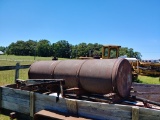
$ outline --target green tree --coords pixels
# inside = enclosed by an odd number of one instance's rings
[[[125,56],[132,58],[130,57],[134,58],[141,59],[142,56],[140,52],[134,52],[134,49],[132,48],[127,49],[129,48],[127,47],[123,47],[119,49],[121,50],[119,52],[120,56],[122,56],[127,55]]]
[[[10,55],[14,54],[14,50],[13,52],[15,44],[13,41],[7,48],[6,52],[9,56],[10,53]]]
[[[36,42],[32,40],[29,40],[25,42],[23,40],[19,40],[15,43],[13,42],[7,47],[6,52],[7,54],[22,55],[29,55],[33,56],[35,53]]]
[[[51,45],[50,41],[46,40],[47,39],[44,39],[40,40],[37,44],[37,55],[42,57],[46,57],[51,56]]]
[[[15,45],[15,55],[25,55],[25,51],[24,50],[25,46],[25,42],[22,40],[18,40]]]
[[[72,45],[71,47],[72,51],[71,49],[71,54],[72,58],[77,58],[78,50],[77,48],[79,47],[76,45]]]
[[[69,42],[65,40],[61,40],[57,42],[52,45],[52,49],[54,49],[52,51],[54,52],[54,56],[65,58],[70,58],[71,54],[71,51],[72,45],[68,43]]]
[[[126,47],[121,47],[119,53],[120,57],[121,56],[127,55],[128,57],[128,48]]]
[[[141,60],[141,58],[142,56],[140,52],[134,52],[134,57],[140,60]]]
[[[133,48],[129,48],[131,49],[128,49],[128,57],[131,57],[129,58],[134,57],[134,53]]]
[[[87,48],[87,44],[83,42],[84,43],[81,43],[77,45],[77,56],[80,57],[80,56],[84,57],[89,55]]]
[[[29,40],[25,42],[25,45],[24,49],[25,55],[33,56],[36,55],[36,50],[37,52],[36,46],[37,48],[37,42],[33,40]]]
[[[6,49],[5,47],[7,55],[8,54],[21,55],[28,55],[32,56],[35,55],[36,52],[38,56],[46,57],[51,56],[53,56],[65,58],[70,58],[70,57],[74,58],[82,56],[88,56],[92,57],[97,56],[102,56],[102,45],[97,43],[88,43],[88,44],[84,42],[80,43],[77,45],[72,45],[67,42],[69,41],[63,40],[59,40],[58,42],[54,43],[51,45],[50,41],[46,40],[47,39],[43,39],[38,42],[31,40],[29,40],[25,42],[23,40],[19,40],[15,43],[11,43]],[[119,52],[121,57],[122,56],[127,55],[127,57],[134,57],[138,59],[141,59],[142,56],[140,52],[134,52],[134,48],[122,47]],[[2,51],[4,51],[4,47],[1,46],[0,49]],[[113,50],[112,53],[114,53],[115,52]],[[116,56],[114,54],[112,55]]]
[[[8,47],[6,53],[7,51],[7,54],[22,55],[26,55],[24,53],[25,42],[23,40],[19,40],[15,43],[11,43]]]
[[[6,48],[7,47],[0,46],[0,51],[5,52]]]
[[[72,46],[72,53],[73,57],[77,56],[75,57],[81,57],[79,56],[83,57],[87,57],[85,56],[89,57],[100,56],[102,55],[102,45],[97,43],[92,44],[94,43],[89,43],[87,44],[83,42],[84,43],[80,43],[77,45]]]
[[[100,56],[101,58],[102,54],[102,47],[103,45],[96,43],[92,44],[94,45],[93,52],[93,56]]]

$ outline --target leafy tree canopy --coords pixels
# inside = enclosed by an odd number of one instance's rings
[[[43,39],[42,39],[38,41],[30,40],[27,41],[19,40],[15,43],[11,43],[7,48],[0,46],[0,50],[3,51],[7,50],[6,51],[7,54],[22,55],[28,55],[32,56],[37,55],[35,56],[49,57],[47,56],[66,58],[76,58],[81,56],[83,57],[87,56],[91,57],[96,56],[102,56],[102,44],[94,43],[88,43],[83,42],[76,45],[73,45],[68,42],[69,41],[64,40],[60,40],[56,42],[51,44],[49,40]],[[142,56],[140,52],[134,51],[134,48],[122,47],[119,52],[121,57],[122,56],[127,55],[127,57],[133,57],[139,59],[141,59]]]
[[[0,46],[0,51],[5,52],[6,48],[7,47]]]

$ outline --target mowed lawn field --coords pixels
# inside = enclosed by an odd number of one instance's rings
[[[16,65],[17,61],[18,63],[19,61],[20,65],[29,65],[36,61],[44,60],[48,60],[51,61],[52,59],[52,57],[42,57],[26,56],[22,56],[6,55],[0,55],[0,66],[9,66]],[[15,71],[16,70],[9,70],[5,71],[0,71],[0,86],[2,86],[8,84],[14,83]],[[138,82],[142,83],[151,84],[160,84],[160,82],[159,77],[140,76],[139,74],[138,78]],[[24,79],[24,80],[28,79],[28,69],[22,69],[21,71],[20,69],[19,77],[20,79]],[[5,115],[0,114],[0,120],[9,120],[11,119],[7,116],[3,116]],[[66,58],[59,58],[59,60],[63,60]]]

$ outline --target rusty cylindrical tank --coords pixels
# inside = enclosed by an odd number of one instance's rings
[[[116,92],[119,96],[124,97],[128,97],[129,93],[130,95],[130,90],[132,82],[132,75],[131,66],[128,60],[119,58],[120,59],[105,59],[99,60],[95,59],[87,60],[72,60],[52,61],[39,61],[32,64],[30,68],[28,73],[29,77],[29,79],[65,79],[65,85],[69,88],[76,87],[80,87],[85,90],[91,93],[103,94],[107,94],[112,92]]]

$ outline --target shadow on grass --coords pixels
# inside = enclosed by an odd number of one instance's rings
[[[134,79],[133,82],[142,83],[144,82],[139,79]]]

